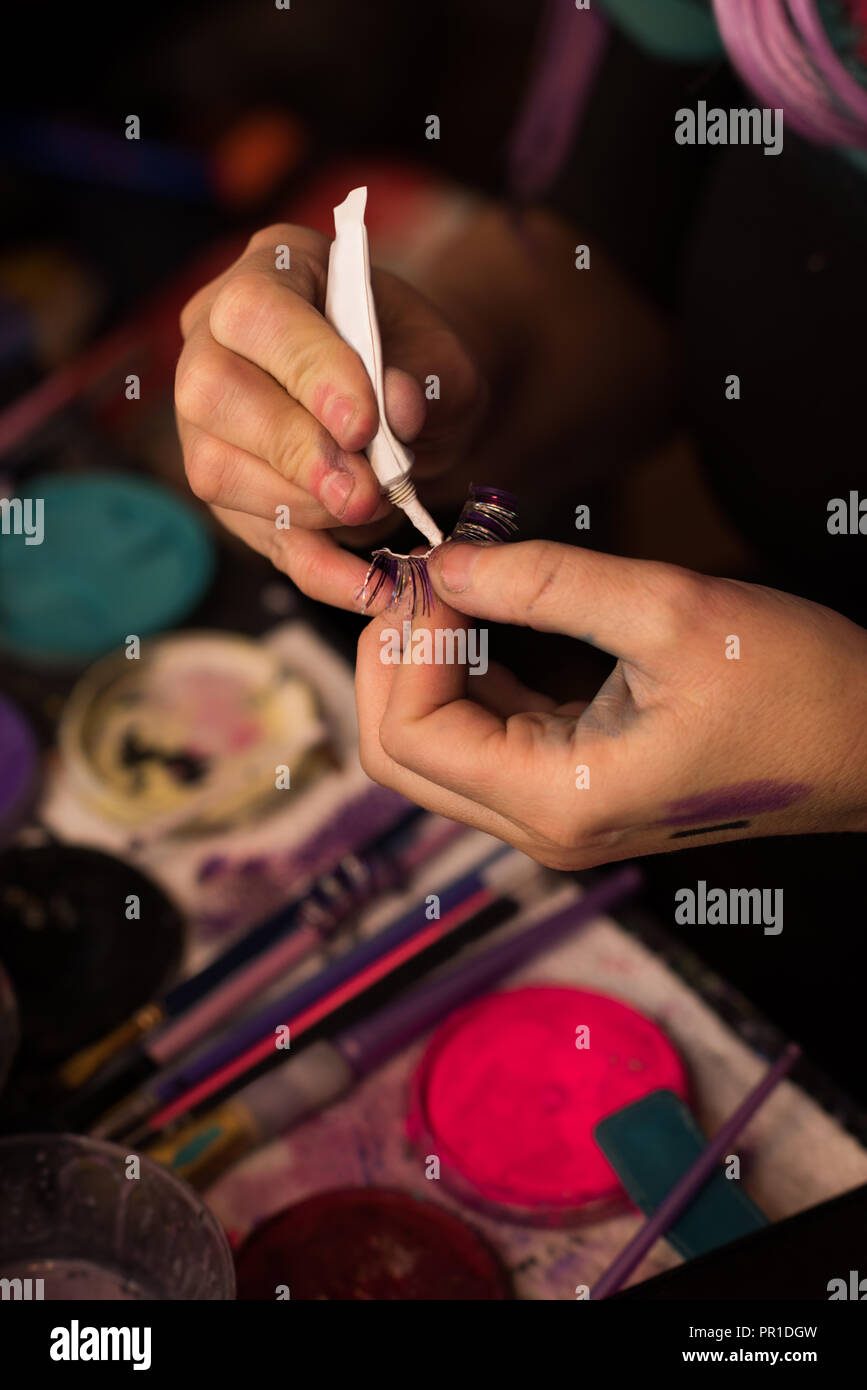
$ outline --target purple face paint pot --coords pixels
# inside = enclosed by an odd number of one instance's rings
[[[73,1135],[35,1134],[0,1140],[0,1279],[42,1281],[41,1287],[30,1285],[29,1298],[50,1301],[233,1300],[235,1288],[233,1262],[227,1239],[212,1213],[186,1184],[145,1156],[135,1156],[137,1175],[127,1149]]]
[[[255,1230],[236,1255],[238,1298],[243,1301],[270,1301],[289,1297],[292,1301],[501,1300],[511,1297],[508,1277],[495,1254],[471,1227],[436,1204],[399,1191],[371,1188],[334,1190],[317,1194],[283,1211]]]
[[[30,811],[37,792],[39,777],[39,756],[35,738],[25,718],[11,701],[0,695],[0,845],[8,843]]]

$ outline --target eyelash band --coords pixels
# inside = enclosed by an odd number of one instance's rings
[[[407,600],[410,619],[418,613],[426,616],[433,607],[433,589],[426,564],[434,547],[425,554],[418,556],[401,556],[384,547],[374,552],[359,596],[362,614],[388,583],[393,587],[386,609],[397,607]],[[473,486],[449,539],[486,544],[498,544],[509,540],[518,531],[516,502],[513,495],[499,488]]]
[[[419,611],[426,616],[432,609],[433,591],[427,568],[427,559],[433,550],[422,556],[403,556],[395,554],[388,549],[381,549],[374,552],[360,595],[362,613],[366,612],[367,605],[375,600],[382,589],[388,584],[392,584],[392,594],[385,609],[397,608],[407,597],[410,618]]]

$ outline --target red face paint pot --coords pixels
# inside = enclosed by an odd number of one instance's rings
[[[562,1225],[599,1214],[627,1200],[619,1179],[594,1139],[593,1129],[602,1118],[661,1087],[685,1099],[688,1087],[683,1062],[659,1026],[617,999],[573,988],[530,987],[490,995],[457,1012],[437,1030],[413,1079],[408,1125],[410,1140],[427,1164],[432,1156],[439,1158],[441,1180],[455,1196],[497,1217],[541,1225]]]
[[[370,1188],[336,1190],[317,1194],[279,1213],[252,1233],[235,1257],[239,1301],[308,1300],[372,1301],[377,1300],[502,1300],[510,1297],[508,1275],[480,1236],[460,1219],[432,1203],[398,1191]]]

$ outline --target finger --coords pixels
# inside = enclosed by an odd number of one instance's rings
[[[384,391],[387,421],[397,437],[407,443],[413,442],[425,423],[426,411],[423,391],[418,382],[408,372],[396,367],[386,367],[384,374]]]
[[[424,808],[485,831],[532,854],[532,841],[525,828],[468,798],[450,792],[395,762],[383,748],[379,733],[396,667],[382,662],[382,636],[395,620],[393,614],[387,613],[367,625],[359,640],[355,683],[359,725],[359,752],[364,771],[374,780],[392,788]]]
[[[675,653],[680,661],[685,641],[693,630],[700,601],[707,584],[701,576],[675,566],[650,561],[632,560],[542,540],[498,546],[446,545],[432,556],[428,569],[435,588],[442,598],[468,615],[570,635],[639,665]]]
[[[278,530],[272,522],[240,512],[214,507],[215,514],[225,527],[274,564],[276,568],[287,575],[301,592],[318,601],[353,612],[361,614],[360,594],[367,571],[367,562],[336,545],[328,531],[308,531],[299,527],[284,531]],[[380,595],[376,603],[367,605],[366,612],[379,612],[388,602],[388,594]]]
[[[599,730],[579,731],[576,716],[552,709],[520,708],[505,715],[470,698],[475,679],[467,674],[467,666],[446,657],[454,648],[443,641],[443,660],[436,660],[436,648],[432,645],[433,661],[403,661],[395,667],[388,702],[380,725],[380,740],[386,753],[401,766],[450,791],[484,805],[520,825],[547,826],[545,833],[555,839],[557,827],[551,824],[552,792],[574,785],[574,767],[588,755],[578,750],[592,744],[599,785],[611,785],[611,741]],[[448,624],[444,631],[454,631],[458,616],[440,605],[430,617],[413,624],[412,653],[425,651],[417,635],[429,632],[434,643],[437,625]]]
[[[218,343],[265,371],[330,433],[344,450],[357,451],[369,443],[378,426],[378,410],[373,386],[361,358],[339,335],[314,304],[314,299],[324,295],[325,268],[290,246],[291,268],[279,271],[274,265],[274,245],[249,256],[235,274],[227,278],[215,296],[208,315],[209,330]]]
[[[202,315],[208,313],[217,293],[227,279],[249,264],[268,270],[276,270],[276,247],[283,246],[294,247],[296,252],[295,273],[301,272],[306,278],[298,284],[298,291],[321,308],[324,303],[325,285],[325,268],[328,258],[330,242],[326,236],[312,229],[297,225],[281,223],[272,225],[260,230],[251,237],[241,255],[191,297],[181,312],[180,326],[183,339],[197,325]],[[323,267],[318,275],[316,268],[317,264]]]
[[[340,450],[331,435],[265,373],[212,340],[205,325],[189,335],[178,362],[175,397],[178,414],[199,429],[270,463],[277,473],[320,501],[332,517],[350,525],[369,521],[380,505],[380,489],[365,458]]]
[[[270,521],[272,528],[288,507],[288,523],[309,529],[334,527],[334,518],[319,502],[280,475],[265,461],[214,436],[179,417],[177,424],[183,451],[186,475],[192,492],[208,505],[245,513]]]

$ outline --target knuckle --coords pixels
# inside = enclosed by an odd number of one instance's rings
[[[227,346],[242,340],[249,335],[250,329],[262,313],[269,282],[261,272],[245,269],[228,278],[215,296],[209,315],[209,327],[215,339]]]
[[[182,357],[177,369],[175,385],[175,402],[179,415],[195,424],[206,422],[211,418],[226,393],[228,384],[222,363],[211,353],[206,350],[200,350],[186,360]]]
[[[314,561],[295,546],[291,532],[280,530],[275,527],[269,553],[269,557],[274,565],[288,576],[299,590],[308,597],[314,596],[316,566]]]
[[[359,760],[363,771],[369,779],[383,786],[388,785],[386,763],[375,736],[363,735],[359,741]]]
[[[291,395],[297,398],[307,398],[312,397],[315,387],[319,382],[326,365],[327,350],[322,342],[305,342],[303,346],[290,340],[290,382],[284,384]]]
[[[273,440],[269,441],[268,455],[277,470],[287,481],[297,482],[302,474],[308,454],[308,441],[301,430],[294,428],[285,433],[279,431],[275,433]]]
[[[403,721],[386,712],[383,716],[379,728],[379,743],[386,756],[395,762],[404,764],[406,760],[407,732]]]
[[[696,630],[707,617],[714,582],[707,577],[691,571],[673,566],[660,566],[659,578],[655,583],[656,615],[655,626],[663,646],[682,640],[684,636]]]
[[[297,235],[298,229],[294,224],[284,223],[274,223],[260,229],[251,236],[246,247],[246,253],[253,253],[270,250],[275,246],[281,244],[291,244],[293,238]]]
[[[544,599],[561,587],[566,577],[566,563],[568,552],[566,547],[550,545],[544,542],[530,542],[529,564],[526,579],[519,589],[517,582],[513,598],[513,605],[524,614],[532,615],[533,609]]]
[[[185,341],[202,312],[204,302],[210,286],[204,286],[197,291],[186,303],[181,310],[179,317],[179,326],[182,337]]]
[[[199,434],[188,446],[185,452],[185,471],[190,488],[196,497],[209,504],[217,504],[223,495],[228,459],[228,449],[222,442],[211,436]]]

